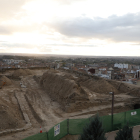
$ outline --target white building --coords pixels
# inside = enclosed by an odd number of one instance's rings
[[[112,79],[107,75],[103,75],[103,73],[100,77],[108,79]]]
[[[124,68],[128,69],[128,64],[116,63],[115,62],[114,67],[115,67],[123,69]]]
[[[56,67],[58,70],[60,68],[60,64],[58,63]]]
[[[65,66],[68,67],[74,67],[74,64],[72,63],[66,63]]]
[[[100,71],[106,71],[106,68],[104,67],[99,68]]]
[[[67,67],[62,67],[65,69],[70,69]]]
[[[107,75],[110,77],[107,79],[111,79],[112,72],[111,71],[107,71]]]
[[[14,63],[17,64],[24,61],[25,60],[20,60],[8,59],[4,59],[2,60],[8,64]]]

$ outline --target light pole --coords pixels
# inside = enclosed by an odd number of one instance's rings
[[[114,92],[109,92],[109,94],[112,94],[112,112],[111,110],[112,117],[112,121],[111,119],[112,123],[112,131],[113,129],[113,114],[114,102]]]

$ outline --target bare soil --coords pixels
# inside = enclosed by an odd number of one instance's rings
[[[15,70],[12,75],[13,76],[15,77],[22,76],[32,75],[33,73],[28,69],[17,69],[19,70]]]
[[[51,98],[59,103],[64,111],[69,112],[74,112],[89,108],[89,107],[94,106],[105,105],[110,104],[111,97],[109,94],[110,91],[115,93],[118,97],[116,95],[116,98],[115,102],[121,102],[124,100],[126,102],[130,101],[132,98],[128,94],[134,95],[134,92],[137,92],[140,88],[122,83],[114,81],[112,82],[108,80],[106,80],[102,78],[96,79],[98,78],[91,78],[84,76],[76,76],[76,75],[64,72],[54,73],[47,71],[47,72],[43,74],[40,78],[36,79],[36,81],[39,81],[40,86],[46,91],[47,91]],[[124,96],[119,96],[120,95],[126,95]],[[133,99],[134,101],[136,98]]]
[[[20,99],[24,107],[33,127],[28,130],[16,133],[8,134],[1,136],[0,135],[0,139],[5,140],[20,140],[32,135],[38,133],[41,125],[43,132],[47,131],[51,128],[56,124],[68,118],[86,118],[95,114],[98,113],[101,115],[106,115],[110,114],[111,110],[111,101],[112,97],[107,93],[114,90],[115,96],[114,113],[117,113],[133,109],[133,104],[137,101],[137,97],[140,97],[139,91],[139,87],[118,82],[97,78],[93,79],[86,76],[78,76],[72,73],[67,73],[69,72],[50,70],[49,72],[47,69],[41,70],[24,70],[20,69],[19,71],[8,71],[1,75],[12,83],[4,86],[0,91],[0,132],[7,129],[22,128],[26,123],[22,114],[17,98],[15,96],[15,92],[19,93]],[[66,136],[61,140],[67,140],[76,138],[74,136]],[[11,76],[15,75],[15,79]],[[134,103],[130,103],[133,101]]]
[[[8,78],[5,76],[0,76],[0,86],[2,86],[3,82],[7,83],[4,85],[11,85],[12,83],[12,81]]]

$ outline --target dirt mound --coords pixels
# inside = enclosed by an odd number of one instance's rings
[[[45,72],[47,73],[44,73],[40,80],[40,85],[44,87],[44,88],[51,97],[55,100],[56,100],[64,106],[64,107],[70,103],[75,103],[77,99],[80,100],[86,100],[84,101],[88,100],[86,93],[76,84],[74,80],[65,79],[63,76],[55,74],[56,73]]]
[[[24,69],[28,75],[32,75],[33,74],[31,70],[27,69]]]
[[[28,69],[17,69],[19,70],[15,70],[13,74],[11,75],[15,77],[23,76],[32,75],[32,72]]]
[[[40,79],[40,76],[34,75],[33,77],[36,82],[39,83]]]
[[[110,104],[109,97],[109,92],[114,92],[115,94],[119,94],[121,93],[116,87],[111,84],[106,80],[102,78],[97,78],[99,79],[93,77],[85,76],[74,77],[72,74],[64,73],[54,73],[47,71],[49,72],[44,73],[40,79],[39,82],[42,87],[46,90],[46,93],[48,93],[52,99],[53,100],[55,100],[61,104],[63,110],[67,112],[72,112],[87,108],[91,106],[105,105]]]
[[[107,94],[112,91],[113,92],[115,92],[115,94],[120,93],[114,86],[104,79],[95,80],[93,79],[86,79],[88,80],[84,79],[85,80],[78,79],[78,83],[79,82],[81,86],[83,86],[92,91],[98,93],[102,93]]]
[[[70,74],[65,74],[63,77],[66,79],[75,80],[75,78]]]
[[[59,73],[59,71],[58,70],[50,69],[49,72],[55,73]]]
[[[5,76],[0,76],[0,84],[1,86],[3,82],[6,82],[5,86],[6,85],[11,85],[12,83],[10,79]]]
[[[121,81],[109,80],[107,81],[117,89],[120,91],[118,92],[125,93],[126,93],[133,96],[137,96],[140,97],[140,87],[136,85],[122,82]]]
[[[26,124],[23,122],[19,120],[21,120],[21,116],[22,115],[18,114],[17,110],[14,109],[16,108],[2,99],[0,99],[0,131],[2,131],[8,129],[13,129],[22,127]]]

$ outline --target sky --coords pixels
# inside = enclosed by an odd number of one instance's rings
[[[73,0],[0,0],[0,53],[24,53],[47,54],[54,54],[75,55],[118,56],[140,56],[140,7],[139,9],[140,1],[138,0]]]

